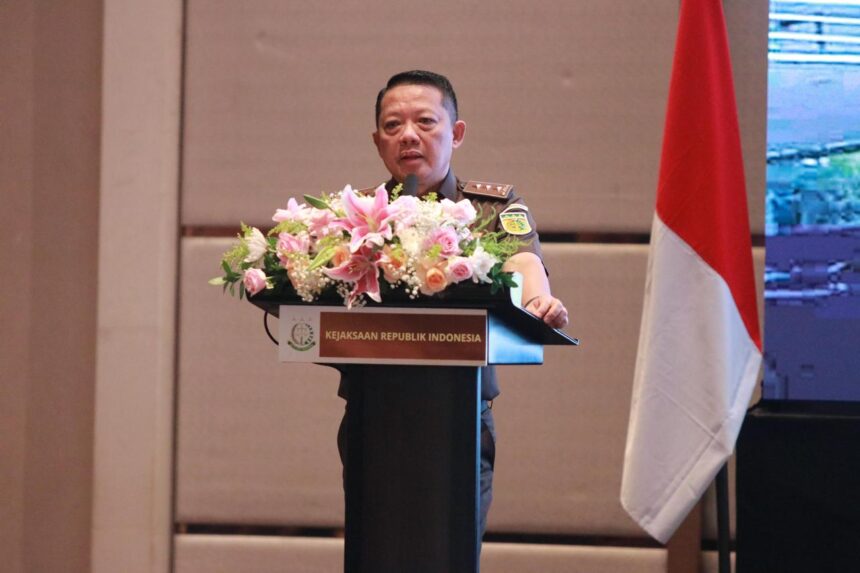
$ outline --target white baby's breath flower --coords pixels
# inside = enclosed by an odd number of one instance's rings
[[[409,227],[411,228],[403,229],[398,235],[403,249],[410,257],[417,258],[421,253],[424,233],[419,228],[415,227]]]

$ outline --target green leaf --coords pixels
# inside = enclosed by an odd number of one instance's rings
[[[502,272],[498,274],[502,284],[507,287],[511,288],[515,288],[518,286],[514,278],[512,273]]]
[[[484,206],[479,206],[476,215],[476,223],[471,226],[473,234],[477,234],[482,232],[489,227],[492,222],[494,222],[496,215],[495,210],[491,211],[491,214],[485,217],[484,214]]]
[[[442,246],[439,243],[432,245],[430,249],[429,248],[426,254],[426,257],[432,260],[434,260],[440,256],[442,250]]]
[[[329,262],[335,254],[337,250],[336,247],[330,246],[322,249],[314,258],[308,268],[309,271],[312,271],[323,266]]]
[[[389,202],[392,202],[398,198],[402,192],[403,188],[403,183],[398,183],[391,191],[389,194]]]
[[[304,195],[305,201],[310,205],[318,209],[331,209],[327,202],[320,198],[309,195]]]
[[[271,237],[277,235],[282,232],[286,232],[294,235],[308,229],[305,225],[297,221],[286,220],[281,222],[268,232],[268,236]]]

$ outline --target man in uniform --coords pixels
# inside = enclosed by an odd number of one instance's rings
[[[404,183],[409,174],[417,177],[416,194],[421,196],[434,191],[438,197],[458,201],[466,197],[472,201],[481,219],[494,215],[493,230],[503,230],[523,241],[525,245],[505,263],[503,270],[523,274],[523,307],[555,328],[565,327],[569,320],[567,311],[559,299],[552,296],[546,271],[542,261],[536,226],[527,206],[514,193],[511,185],[472,181],[464,182],[457,179],[450,168],[452,153],[463,143],[466,125],[458,116],[456,95],[448,79],[432,72],[416,70],[393,75],[379,93],[376,102],[376,128],[371,137],[391,178],[387,185],[389,190],[399,183]],[[488,366],[482,373],[481,478],[481,533],[485,531],[487,515],[492,498],[492,480],[495,451],[495,438],[491,402],[499,393],[494,368]],[[343,461],[345,450],[344,423],[338,441]],[[340,394],[346,398],[347,389],[342,383]]]

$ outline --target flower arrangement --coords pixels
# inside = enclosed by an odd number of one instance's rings
[[[384,290],[403,289],[410,298],[438,293],[454,284],[466,281],[489,284],[495,293],[501,286],[515,286],[511,274],[501,271],[502,265],[523,243],[502,232],[488,232],[493,215],[482,220],[469,200],[454,202],[431,193],[422,198],[401,195],[402,185],[397,185],[389,194],[384,185],[377,187],[372,196],[359,194],[348,185],[342,191],[317,197],[305,196],[305,204],[290,198],[286,209],[277,209],[272,219],[277,224],[265,235],[259,229],[242,224],[237,243],[224,254],[221,264],[224,274],[209,281],[235,294],[237,283],[239,297],[256,294],[266,289],[293,292],[304,301],[311,302],[328,292],[337,292],[348,307],[365,303],[366,298],[381,303]]]

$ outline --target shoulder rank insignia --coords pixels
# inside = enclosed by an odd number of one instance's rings
[[[532,230],[527,213],[527,206],[519,204],[514,204],[509,207],[499,214],[499,219],[502,227],[509,235],[524,235],[529,234]]]
[[[464,194],[503,200],[510,196],[513,186],[509,184],[501,184],[473,181],[468,181],[463,189]]]

